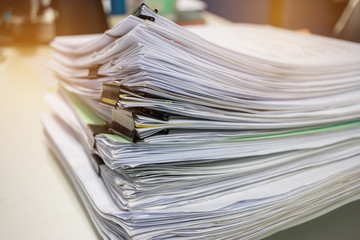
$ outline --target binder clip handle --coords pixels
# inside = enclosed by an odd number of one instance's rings
[[[136,16],[144,20],[149,20],[153,22],[155,21],[155,18],[151,16],[145,15],[141,13],[143,6],[148,7],[146,8],[150,8],[144,3],[141,4],[141,5],[134,10],[134,11],[130,14]],[[154,12],[157,13],[158,11],[159,10],[155,9]]]

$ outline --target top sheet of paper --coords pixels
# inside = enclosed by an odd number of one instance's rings
[[[289,63],[302,66],[313,65],[322,65],[326,64],[337,65],[347,64],[351,62],[360,62],[360,45],[355,43],[334,39],[327,38],[315,35],[305,34],[273,27],[269,26],[248,24],[229,24],[231,25],[211,26],[200,26],[188,27],[188,29],[205,39],[207,39],[211,42],[234,51],[248,55],[253,56],[272,61],[283,63]]]

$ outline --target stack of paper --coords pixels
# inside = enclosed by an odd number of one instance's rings
[[[169,238],[200,239],[257,239],[316,217],[342,205],[360,198],[360,82],[360,45],[317,36],[305,35],[265,26],[239,25],[185,29],[157,15],[142,4],[135,12],[112,29],[101,35],[91,36],[57,37],[51,45],[54,49],[49,65],[57,75],[61,86],[58,93],[49,94],[46,98],[56,114],[43,117],[44,126],[52,147],[67,169],[100,233],[106,239],[165,239]]]

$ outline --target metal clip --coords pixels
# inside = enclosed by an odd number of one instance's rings
[[[128,110],[118,109],[113,109],[112,112],[112,122],[110,125],[109,131],[116,134],[121,136],[128,140],[133,142],[135,138],[135,126],[134,122],[133,113],[132,112]]]
[[[90,67],[89,70],[88,78],[92,79],[97,78],[99,77],[98,72],[99,67],[100,69],[100,65],[98,65],[96,66]]]
[[[155,21],[155,18],[151,16],[141,14],[141,12],[144,5],[145,7],[149,8],[146,4],[142,3],[139,7],[134,10],[131,14],[145,20],[149,20],[153,22]],[[157,9],[155,9],[154,12],[157,13]]]
[[[153,22],[155,21],[155,18],[154,17],[141,14],[140,14],[136,16],[144,20],[149,20]]]
[[[139,107],[134,109],[134,113],[140,112],[138,113],[143,114],[157,119],[165,121],[169,121],[170,120],[170,116],[169,114],[164,112],[151,109],[142,107]]]
[[[108,63],[112,66],[116,65],[117,58],[115,58]]]
[[[100,176],[100,165],[103,165],[104,163],[101,157],[98,155],[94,153],[89,156],[90,157],[90,161],[92,166],[97,174]]]
[[[123,36],[117,36],[110,34],[111,30],[106,30],[104,33],[108,36],[115,39],[122,37]]]
[[[103,83],[103,88],[101,97],[99,101],[99,103],[107,106],[111,106],[111,107],[115,108],[118,101],[120,97],[119,98],[120,90],[120,83],[114,82],[110,82],[112,83]]]

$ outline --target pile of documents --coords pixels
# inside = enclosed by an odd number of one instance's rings
[[[204,26],[185,29],[160,16],[142,4],[138,9],[112,29],[99,35],[57,37],[52,43],[53,51],[49,64],[59,81],[59,92],[46,95],[46,100],[52,107],[55,114],[43,116],[42,121],[52,149],[65,166],[100,234],[105,239],[257,239],[312,219],[345,204],[360,198],[360,45],[353,43],[262,26],[232,24],[224,26]]]

